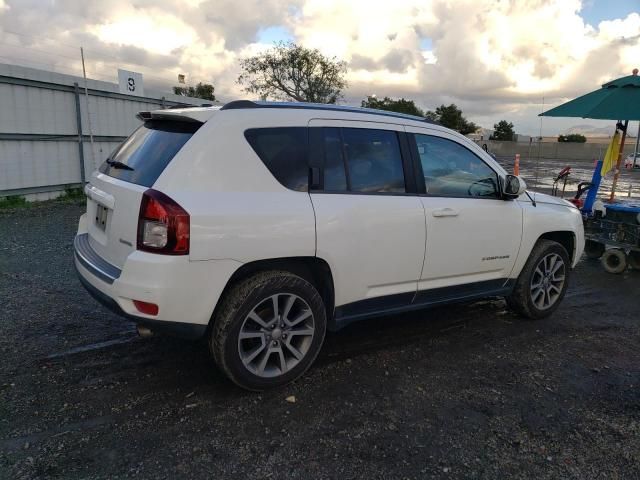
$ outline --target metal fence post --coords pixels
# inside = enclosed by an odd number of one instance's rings
[[[78,83],[74,81],[74,92],[76,112],[76,116],[78,136],[78,144],[80,164],[81,183],[84,184],[85,182],[85,164],[83,144],[83,136],[82,125],[81,112],[80,95],[80,91]]]

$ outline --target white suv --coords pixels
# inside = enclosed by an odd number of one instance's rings
[[[483,150],[463,136],[418,117],[366,109],[325,105],[235,101],[220,107],[162,110],[138,114],[145,123],[108,158],[86,185],[87,213],[81,217],[75,243],[75,264],[82,284],[100,301],[138,324],[142,332],[168,332],[193,338],[206,337],[218,366],[238,385],[255,391],[295,380],[312,364],[320,349],[327,329],[336,330],[355,320],[490,296],[504,296],[515,311],[530,318],[546,317],[557,308],[566,291],[570,270],[582,255],[584,242],[581,215],[570,203],[540,193],[530,198],[521,179],[508,174]]]

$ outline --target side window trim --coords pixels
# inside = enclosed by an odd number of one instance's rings
[[[338,126],[337,130],[338,130],[341,145],[341,149],[343,164],[345,171],[346,180],[347,192],[352,193],[352,187],[350,170],[348,164],[348,155],[344,139],[343,128]]]
[[[500,188],[501,176],[494,168],[483,159],[465,145],[453,139],[433,133],[423,133],[407,132],[410,137],[410,148],[415,170],[419,196],[438,198],[456,198],[490,200],[501,200],[501,193]],[[476,158],[482,162],[487,168],[493,172],[496,177],[496,197],[485,197],[479,196],[475,197],[465,196],[436,195],[427,193],[425,179],[421,161],[417,147],[416,135],[423,135],[443,139],[452,142],[465,149]]]
[[[407,133],[398,131],[397,133],[400,146],[404,177],[405,181],[405,189],[406,193],[417,194],[418,190],[415,173],[414,162],[411,151],[410,142]]]
[[[309,153],[308,157],[309,163],[309,192],[316,192],[324,190],[324,127],[308,127],[309,149]],[[316,168],[320,171],[319,180],[319,184],[316,188],[312,188],[311,177],[311,169]]]
[[[427,196],[426,191],[426,187],[423,169],[421,163],[419,153],[417,147],[417,142],[415,136],[416,134],[412,132],[408,132],[406,133],[409,143],[410,153],[413,166],[413,170],[416,183],[416,191],[418,195],[423,196]]]

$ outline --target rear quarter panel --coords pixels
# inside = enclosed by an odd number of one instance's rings
[[[178,154],[152,187],[167,194],[182,206],[191,216],[190,260],[232,259],[243,263],[261,259],[297,256],[315,256],[315,221],[313,209],[308,193],[289,190],[277,181],[258,157],[244,137],[245,129],[260,127],[295,126],[307,123],[297,115],[279,115],[275,117],[268,111],[220,111],[200,129]]]

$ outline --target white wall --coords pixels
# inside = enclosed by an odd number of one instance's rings
[[[209,101],[178,96],[145,88],[145,98],[119,94],[118,84],[88,79],[87,86],[89,90],[88,107],[84,91],[84,78],[0,63],[0,196],[61,190],[65,185],[78,184],[81,180],[81,173],[74,82],[80,86],[80,103],[85,171],[86,179],[95,170],[116,146],[141,123],[134,117],[138,112],[157,109],[179,103],[192,105],[211,104]],[[93,149],[89,141],[89,122],[94,139]]]

